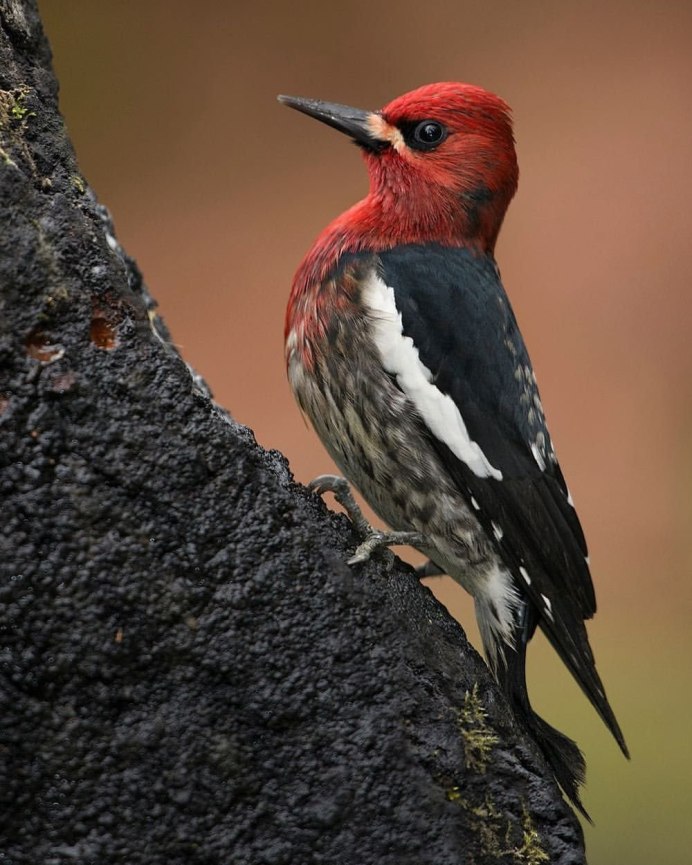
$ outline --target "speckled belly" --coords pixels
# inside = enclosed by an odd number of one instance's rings
[[[348,364],[325,356],[318,361],[314,372],[308,373],[294,354],[289,360],[289,378],[299,403],[337,465],[346,477],[360,492],[376,513],[393,529],[418,531],[430,540],[421,550],[475,596],[482,573],[496,561],[496,554],[476,518],[450,479],[429,440],[425,429],[413,406],[379,364],[367,343],[356,341]]]

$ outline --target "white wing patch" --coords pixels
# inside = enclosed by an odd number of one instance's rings
[[[432,373],[420,360],[419,352],[410,337],[404,336],[401,314],[396,307],[394,290],[385,284],[374,270],[363,285],[362,299],[372,314],[373,336],[385,369],[396,377],[398,385],[412,402],[431,431],[444,444],[479,477],[502,480],[502,473],[491,464],[478,444],[471,439],[458,407],[450,397],[442,393],[432,381]]]

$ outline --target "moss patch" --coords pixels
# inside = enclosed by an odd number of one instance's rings
[[[24,133],[31,118],[36,116],[35,112],[30,110],[27,101],[33,89],[23,84],[11,90],[0,90],[0,161],[6,165],[17,167],[16,156],[28,162],[33,174],[35,167],[34,162],[29,149],[24,141]]]
[[[549,857],[542,844],[540,836],[525,805],[523,809],[520,836],[517,823],[503,815],[490,795],[486,795],[482,802],[474,804],[463,796],[459,787],[452,787],[446,790],[447,799],[458,804],[466,814],[473,833],[478,837],[481,850],[483,854],[498,860],[504,859],[513,865],[540,865],[549,861]]]
[[[536,828],[532,818],[526,807],[524,807],[522,820],[523,840],[522,846],[515,851],[515,861],[524,865],[537,865],[549,861],[549,857],[542,845],[540,836]]]
[[[485,772],[493,749],[500,740],[487,723],[487,712],[478,695],[477,683],[472,690],[466,692],[463,706],[458,715],[458,725],[464,743],[465,761],[466,768],[481,774]]]

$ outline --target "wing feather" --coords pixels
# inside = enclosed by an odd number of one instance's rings
[[[436,387],[455,402],[470,436],[493,466],[499,469],[503,478],[479,477],[434,434],[429,438],[462,491],[481,505],[477,515],[512,570],[517,581],[546,617],[546,596],[554,609],[563,607],[565,617],[583,620],[595,613],[595,596],[586,556],[587,552],[583,533],[552,447],[531,363],[512,310],[492,260],[475,256],[467,250],[410,246],[381,254],[381,278],[393,288],[405,335],[411,338]],[[519,568],[527,569],[527,556],[534,563],[530,586],[523,580]],[[501,540],[492,529],[492,522],[501,527]]]

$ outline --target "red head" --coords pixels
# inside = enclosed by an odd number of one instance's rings
[[[517,188],[518,170],[508,106],[500,98],[478,87],[457,83],[429,84],[395,99],[379,112],[368,112],[330,103],[281,96],[279,100],[350,135],[362,147],[370,176],[370,195],[335,221],[324,233],[315,252],[330,250],[332,254],[356,248],[380,249],[403,243],[436,242],[455,246],[464,245],[491,254],[507,207]]]
[[[303,363],[311,365],[313,347],[336,305],[350,303],[348,292],[324,281],[344,253],[366,250],[377,252],[402,244],[429,243],[467,247],[481,254],[491,254],[508,205],[517,187],[518,171],[508,106],[501,99],[475,86],[455,83],[430,84],[396,99],[379,112],[368,112],[341,105],[291,97],[278,97],[281,101],[351,136],[363,150],[370,176],[370,191],[367,197],[341,215],[323,231],[297,271],[286,313],[286,334],[299,333]]]

